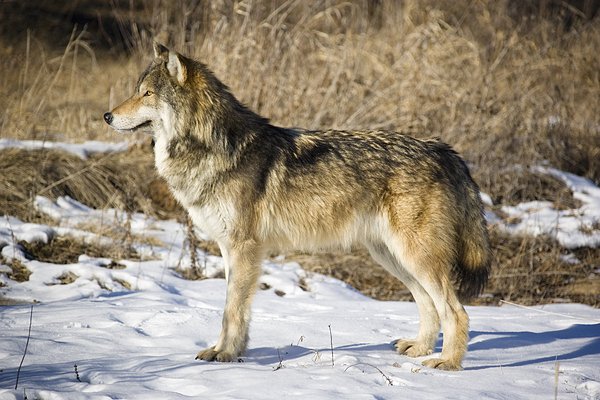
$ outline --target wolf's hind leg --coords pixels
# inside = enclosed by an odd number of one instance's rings
[[[432,300],[420,284],[416,281],[411,279],[406,279],[405,284],[413,296],[417,305],[419,317],[420,317],[419,330],[416,339],[399,339],[394,343],[397,351],[410,357],[418,357],[432,354],[440,329],[440,322],[439,317]]]
[[[396,258],[391,253],[385,244],[381,243],[368,243],[367,247],[372,257],[389,272],[404,283],[410,291],[414,298],[417,305],[420,321],[418,336],[414,339],[398,339],[394,343],[396,349],[399,353],[412,357],[417,357],[432,354],[440,328],[440,323],[438,315],[432,300],[423,288],[404,268]]]
[[[450,278],[450,266],[444,264],[441,260],[437,262],[428,256],[421,259],[415,259],[410,272],[431,298],[439,316],[443,332],[443,345],[441,357],[425,360],[422,364],[428,367],[447,370],[461,370],[461,363],[467,349],[468,335],[468,317],[456,294]]]
[[[236,243],[228,250],[230,269],[228,280],[226,300],[220,337],[216,345],[199,352],[196,358],[208,361],[215,361],[228,362],[233,361],[245,351],[247,344],[251,310],[251,302],[257,286],[257,281],[260,275],[259,253],[256,241],[249,240]]]

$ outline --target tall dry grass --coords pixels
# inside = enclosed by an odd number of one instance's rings
[[[102,123],[100,114],[130,94],[137,76],[151,56],[151,40],[157,36],[179,51],[206,62],[246,105],[280,125],[312,128],[378,128],[408,131],[419,136],[439,136],[453,145],[473,163],[474,172],[486,190],[494,192],[495,173],[506,166],[547,161],[562,168],[600,180],[600,51],[600,24],[598,18],[590,20],[581,18],[568,26],[557,15],[521,14],[536,2],[486,1],[330,1],[199,1],[175,2],[156,0],[137,3],[115,2],[112,13],[123,29],[128,55],[116,55],[92,47],[98,33],[76,28],[60,54],[46,48],[34,29],[4,45],[0,81],[0,129],[2,136],[63,138],[70,140],[115,138]]]
[[[34,220],[40,217],[34,207],[35,197],[39,195],[54,198],[61,196],[69,196],[89,206],[100,209],[107,208],[117,208],[133,211],[140,210],[151,214],[160,213],[154,203],[159,204],[160,199],[155,200],[156,191],[151,192],[156,179],[152,170],[153,166],[147,152],[137,147],[125,153],[100,155],[86,160],[65,152],[52,150],[36,150],[10,149],[0,151],[0,215],[8,214],[28,220]]]
[[[219,6],[177,9],[170,9],[167,2],[157,3],[162,11],[149,31],[154,35],[166,33],[175,48],[205,61],[233,90],[249,106],[279,124],[312,128],[379,128],[409,131],[419,136],[440,135],[475,163],[474,168],[487,190],[493,190],[495,172],[501,167],[517,163],[526,164],[545,161],[600,181],[600,53],[594,50],[600,45],[600,25],[598,19],[566,27],[559,17],[520,18],[518,5],[508,1],[430,2],[424,1],[352,2],[332,1],[310,2],[290,0],[275,2],[225,2]],[[147,55],[149,40],[142,39],[136,47]]]

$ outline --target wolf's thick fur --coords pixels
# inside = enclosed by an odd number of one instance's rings
[[[470,296],[479,293],[487,279],[490,263],[488,236],[478,189],[462,159],[447,145],[438,140],[419,140],[400,133],[384,131],[306,131],[276,127],[242,105],[205,66],[155,43],[155,59],[141,76],[134,95],[105,116],[106,121],[118,131],[148,130],[154,134],[156,167],[195,223],[216,240],[226,263],[227,295],[221,335],[216,345],[200,352],[197,357],[204,360],[232,361],[243,353],[247,346],[251,302],[261,270],[260,263],[266,252],[298,249],[311,251],[337,246],[348,248],[357,242],[365,245],[375,260],[407,286],[415,299],[422,320],[415,340],[398,339],[394,344],[398,352],[414,357],[432,354],[441,324],[444,340],[441,357],[425,360],[423,365],[445,369],[459,369],[467,347],[468,335],[468,317],[458,299],[452,282],[455,278],[461,295]]]

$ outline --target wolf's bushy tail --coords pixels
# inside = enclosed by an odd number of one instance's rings
[[[456,265],[456,278],[458,286],[458,293],[461,298],[466,299],[479,295],[482,291],[488,279],[491,267],[491,252],[487,227],[482,203],[477,185],[473,182],[473,186],[468,188],[467,203],[464,222],[460,233],[458,259],[458,265]]]

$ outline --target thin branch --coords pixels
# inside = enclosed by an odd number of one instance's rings
[[[386,381],[387,385],[393,386],[393,382],[381,369],[374,365],[367,363],[360,362],[360,363],[353,364],[347,367],[344,371],[345,372],[350,368],[359,366],[360,365],[365,365],[371,367],[375,369],[383,376]]]
[[[78,382],[82,382],[80,378],[79,371],[78,373],[78,368],[77,364],[74,364],[74,370],[76,378]]]
[[[334,367],[334,356],[333,345],[332,336],[331,325],[328,325],[329,329],[330,336],[330,340],[331,356],[332,367]]]
[[[31,335],[32,319],[34,303],[31,306],[29,323],[28,334],[26,343],[23,356],[19,365],[17,372],[16,380],[15,385],[15,390],[17,390],[21,370],[27,351]]]
[[[281,356],[279,348],[277,350],[279,361],[279,362],[278,366],[274,367],[273,371],[276,371],[280,369],[284,368],[284,367],[282,363],[283,360]]]
[[[558,358],[559,357],[556,357],[555,364],[555,371],[554,380],[554,399],[557,400],[558,398],[559,378],[560,361],[559,363]]]
[[[561,313],[553,312],[545,310],[539,308],[531,307],[501,299],[500,302],[506,304],[516,307],[533,311],[543,314],[554,315],[573,319],[589,321],[596,322],[600,322],[600,320],[594,319],[585,318],[577,316]]]

